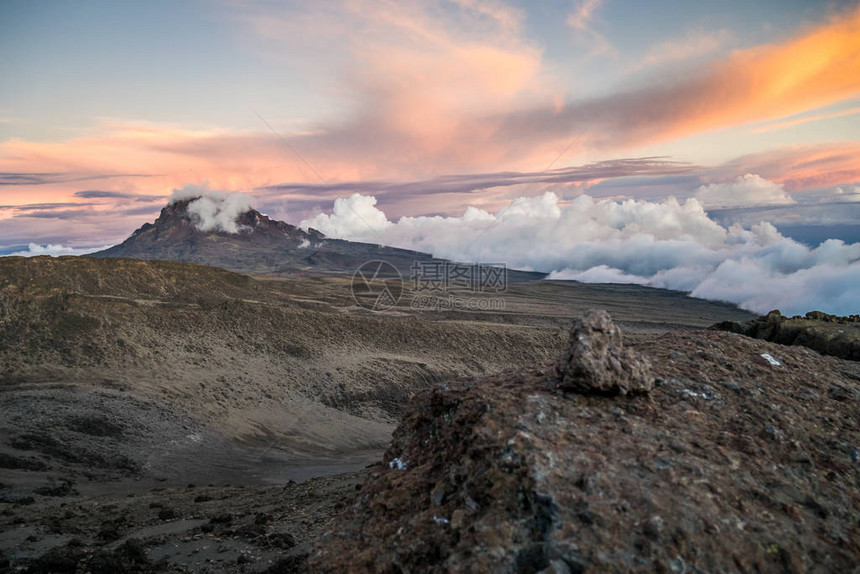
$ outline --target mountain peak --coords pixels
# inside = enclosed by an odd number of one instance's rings
[[[366,261],[384,259],[407,273],[414,260],[428,259],[432,256],[412,251],[327,238],[315,229],[304,230],[284,222],[275,220],[254,209],[248,197],[240,194],[224,195],[204,195],[171,200],[161,211],[157,219],[138,228],[121,244],[90,255],[98,258],[119,257],[149,260],[173,260],[202,264],[244,273],[288,273],[311,270],[351,274]]]

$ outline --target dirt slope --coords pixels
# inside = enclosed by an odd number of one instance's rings
[[[332,303],[324,301],[316,280],[288,282],[263,281],[217,269],[182,263],[47,257],[45,259],[0,258],[0,469],[27,475],[34,487],[53,473],[96,480],[134,475],[177,479],[197,472],[202,463],[215,466],[221,482],[235,480],[243,467],[263,465],[273,481],[287,475],[261,459],[274,451],[285,465],[319,466],[314,459],[337,467],[341,458],[360,454],[373,460],[384,447],[408,399],[416,389],[462,375],[496,372],[518,362],[554,353],[561,342],[557,329],[493,323],[417,322],[405,314],[376,315],[352,310],[343,294]],[[256,449],[252,458],[230,445],[237,443]]]

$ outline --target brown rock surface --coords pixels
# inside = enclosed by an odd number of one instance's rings
[[[558,387],[553,365],[479,379],[469,379],[416,394],[380,466],[370,473],[355,503],[310,553],[309,568],[317,572],[742,572],[852,572],[860,561],[860,424],[858,418],[860,369],[856,363],[821,356],[803,347],[784,347],[724,332],[669,333],[633,347],[652,362],[657,382],[650,395],[565,394]],[[761,357],[770,354],[778,366]]]
[[[798,345],[807,347],[826,355],[834,356],[849,360],[860,361],[860,316],[854,315],[843,317],[832,315],[817,311],[812,311],[803,316],[785,317],[777,309],[765,315],[745,322],[725,321],[712,325],[710,329],[736,333],[785,345]]]
[[[578,392],[599,392],[625,395],[629,392],[649,392],[653,387],[654,380],[649,362],[629,349],[624,347],[620,329],[613,323],[609,314],[603,310],[590,310],[580,319],[575,320],[570,333],[569,347],[561,357],[556,368],[562,389]]]

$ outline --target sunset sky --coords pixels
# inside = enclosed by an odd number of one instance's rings
[[[496,213],[517,198],[536,198],[551,190],[562,207],[579,197],[659,201],[696,197],[715,221],[753,225],[763,219],[802,239],[806,230],[860,242],[860,8],[856,2],[728,1],[707,2],[592,0],[503,1],[499,0],[259,2],[249,1],[2,1],[0,11],[0,253],[13,253],[33,243],[79,248],[117,244],[144,222],[153,220],[174,189],[190,185],[251,194],[262,212],[293,223],[331,212],[334,200],[358,193],[372,197],[391,221],[403,216],[461,216],[469,206]]]

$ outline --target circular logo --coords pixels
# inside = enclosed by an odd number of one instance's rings
[[[403,287],[402,276],[395,266],[385,261],[376,260],[363,263],[357,270],[353,276],[351,288],[354,299],[359,306],[374,311],[382,311],[395,306],[401,298]]]

